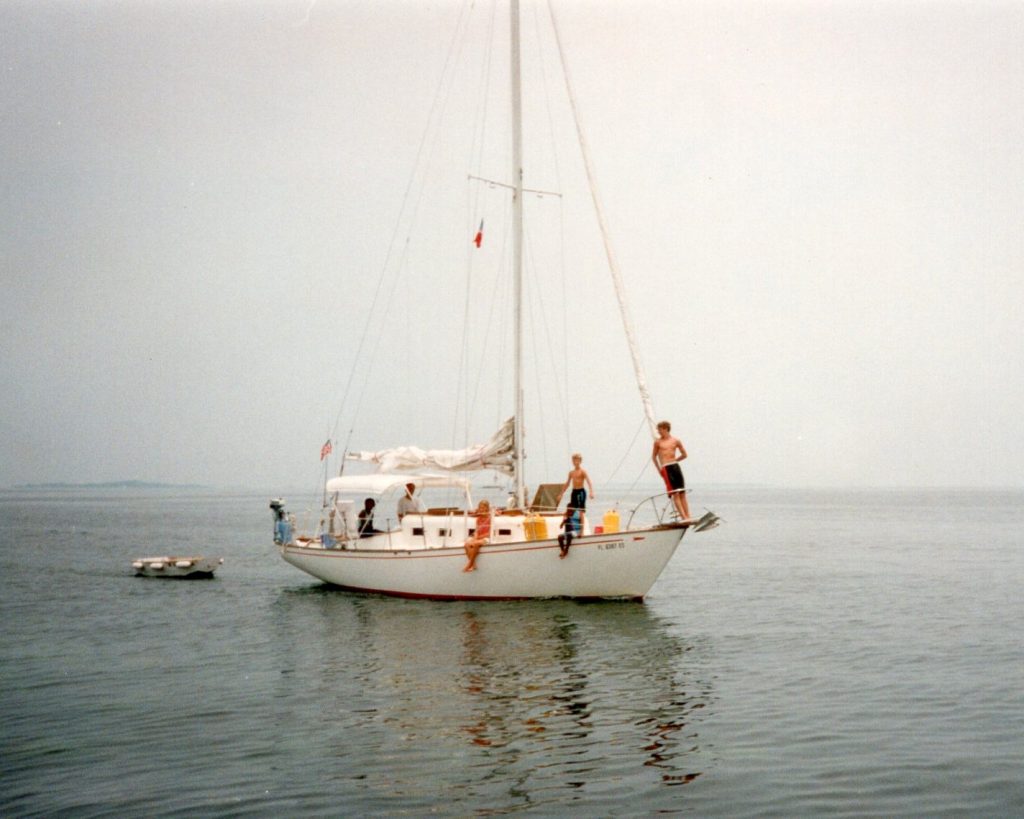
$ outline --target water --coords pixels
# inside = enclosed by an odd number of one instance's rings
[[[625,815],[677,812],[694,816],[1024,816],[1024,494],[969,492],[805,492],[750,489],[695,494],[695,506],[712,505],[727,521],[720,529],[688,537],[645,603],[438,603],[355,596],[327,589],[279,560],[271,545],[267,495],[147,492],[0,492],[0,618],[0,815],[454,815],[507,813]],[[160,581],[131,576],[132,556],[191,551],[226,558],[213,581]]]

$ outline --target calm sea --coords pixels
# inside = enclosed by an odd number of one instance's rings
[[[327,588],[280,561],[272,545],[267,495],[155,492],[0,492],[0,696],[0,814],[243,816],[536,814],[743,816],[1023,816],[1024,808],[1024,494],[989,492],[842,492],[735,489],[694,493],[694,507],[713,506],[727,522],[715,531],[689,536],[645,603],[439,603],[356,596]],[[222,556],[226,561],[214,580],[181,582],[135,578],[130,558],[169,552]]]

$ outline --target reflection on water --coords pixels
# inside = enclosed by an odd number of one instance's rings
[[[362,748],[342,754],[356,765],[369,800],[364,807],[407,807],[494,812],[540,806],[547,808],[636,794],[638,810],[672,808],[669,787],[691,782],[703,770],[697,718],[711,701],[710,685],[702,673],[701,644],[685,641],[645,606],[619,603],[583,604],[570,601],[523,603],[439,603],[359,596],[313,587],[282,592],[277,604],[278,644],[290,646],[290,672],[281,677],[290,697],[298,685],[316,693],[322,714]]]

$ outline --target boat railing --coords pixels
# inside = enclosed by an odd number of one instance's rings
[[[647,522],[653,518],[655,525],[665,525],[672,522],[675,514],[675,507],[670,493],[659,493],[646,498],[635,505],[630,511],[626,523],[626,529],[632,528],[635,520],[640,528],[651,525]]]

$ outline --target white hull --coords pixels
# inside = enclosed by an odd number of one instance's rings
[[[223,564],[223,558],[209,558],[198,556],[187,556],[183,557],[169,556],[139,558],[133,561],[132,566],[138,576],[174,578],[201,577],[211,577],[216,569]]]
[[[482,547],[473,572],[462,572],[467,559],[461,546],[403,550],[389,549],[326,549],[318,546],[289,544],[280,547],[283,559],[320,580],[350,590],[406,597],[438,599],[514,599],[564,597],[590,599],[610,598],[643,599],[674,553],[686,530],[677,524],[662,527],[609,534],[593,534],[574,538],[567,557],[560,560],[558,543],[555,539],[492,543]]]

